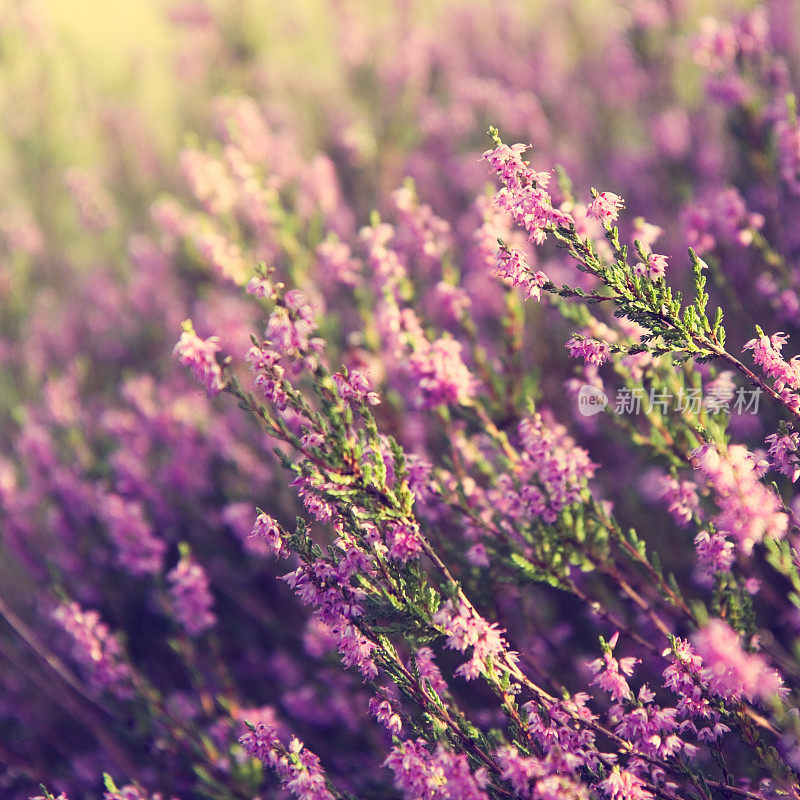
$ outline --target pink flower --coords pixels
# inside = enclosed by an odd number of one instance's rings
[[[494,171],[501,179],[506,186],[495,194],[494,202],[498,208],[508,212],[518,225],[527,231],[529,240],[535,244],[540,245],[545,241],[547,232],[554,227],[569,227],[574,224],[574,219],[567,213],[553,207],[551,196],[546,190],[550,180],[550,173],[533,171],[529,163],[522,159],[521,154],[528,148],[520,143],[509,147],[501,143],[493,150],[486,151],[482,157],[491,164]]]
[[[406,800],[444,800],[448,798],[463,800],[488,800],[488,796],[483,790],[488,780],[483,767],[472,772],[466,755],[453,753],[440,745],[433,754],[427,749],[424,739],[407,740],[394,747],[383,763],[393,772],[395,785],[402,790]]]
[[[340,397],[346,400],[351,399],[358,401],[364,401],[370,405],[377,405],[381,402],[377,393],[372,391],[368,380],[363,374],[355,370],[350,370],[347,377],[338,372],[333,374],[332,378],[336,386]]]
[[[690,521],[699,508],[699,499],[696,491],[697,487],[693,481],[679,480],[670,476],[664,476],[660,479],[659,492],[659,498],[665,502],[669,513],[681,527],[685,527]]]
[[[183,331],[180,338],[173,351],[182,366],[189,367],[194,377],[206,390],[209,396],[216,396],[224,387],[221,368],[217,362],[215,355],[221,349],[219,337],[213,336],[205,340],[198,337],[194,330],[191,320],[187,320],[182,325]]]
[[[535,271],[528,265],[524,254],[517,249],[501,248],[497,252],[497,258],[496,267],[493,274],[499,277],[510,279],[513,285],[522,288],[526,297],[537,301],[541,299],[541,288],[550,280],[542,271]]]
[[[385,726],[388,731],[394,735],[400,735],[402,728],[402,721],[399,715],[395,711],[390,702],[385,698],[379,695],[370,698],[369,703],[369,713]]]
[[[695,634],[694,639],[697,652],[701,656],[708,671],[708,685],[712,692],[726,699],[737,700],[744,696],[751,701],[757,699],[768,701],[782,690],[783,681],[777,671],[769,667],[763,656],[757,653],[746,653],[741,646],[739,636],[727,623],[720,619],[712,619],[707,625]]]
[[[270,281],[266,278],[258,276],[253,276],[249,281],[246,287],[246,292],[256,297],[264,298],[268,298],[272,297],[274,291]]]
[[[422,550],[422,545],[417,524],[400,521],[393,521],[388,527],[386,536],[389,547],[389,557],[399,562],[404,563],[419,556]]]
[[[102,622],[99,613],[93,610],[84,611],[76,602],[62,603],[53,613],[53,618],[71,637],[73,641],[72,653],[76,660],[80,662],[88,676],[92,688],[99,690],[107,689],[121,699],[131,696],[131,671],[118,638],[112,633],[108,625]]]
[[[422,408],[432,408],[444,403],[463,405],[469,405],[475,393],[477,382],[461,357],[462,344],[451,337],[443,337],[426,346],[421,342],[423,349],[411,354],[409,362],[412,377],[417,381],[421,396]]]
[[[607,779],[600,783],[600,786],[612,800],[649,800],[655,796],[646,789],[643,781],[632,773],[616,765]]]
[[[569,351],[571,357],[582,357],[587,364],[592,364],[601,365],[610,358],[610,349],[607,343],[582,337],[574,336],[566,342],[566,347]]]
[[[767,376],[774,380],[776,390],[784,395],[786,389],[795,390],[800,389],[800,359],[796,355],[788,362],[779,354],[788,337],[785,333],[779,332],[769,337],[761,335],[749,341],[744,345],[743,350],[753,349],[753,357],[755,362]]]
[[[700,531],[694,539],[701,574],[712,578],[716,572],[726,573],[730,571],[735,559],[734,546],[723,533],[716,532],[712,535],[705,531]]]
[[[616,633],[611,639],[608,644],[607,650],[600,659],[595,660],[589,664],[589,668],[597,674],[590,685],[598,685],[616,702],[633,698],[632,693],[625,676],[630,676],[633,672],[635,665],[641,661],[637,658],[628,657],[617,660],[612,653],[620,634]]]
[[[282,354],[294,356],[300,353],[304,354],[311,347],[316,347],[316,340],[309,339],[316,327],[311,307],[306,303],[302,294],[297,290],[290,290],[284,297],[284,306],[277,306],[269,317],[265,337],[270,341],[274,348]]]
[[[277,557],[288,557],[288,553],[284,545],[279,525],[272,517],[262,512],[257,517],[250,536],[260,540],[266,544],[269,553]]]
[[[796,432],[792,432],[780,437],[777,433],[767,436],[765,440],[770,446],[768,452],[771,465],[779,472],[788,476],[793,483],[800,477],[800,459],[797,452],[800,445],[800,435]]]
[[[534,181],[546,189],[550,177],[548,173],[533,173],[529,163],[523,160],[522,155],[530,146],[519,143],[510,146],[500,143],[495,149],[484,151],[482,159],[488,161],[493,171],[508,187],[517,189]]]
[[[472,681],[485,671],[487,658],[502,654],[506,644],[501,631],[495,623],[490,624],[473,610],[463,603],[457,608],[449,599],[433,617],[434,623],[442,627],[447,638],[447,647],[463,653],[470,647],[474,648],[471,659],[456,670],[456,674]],[[507,653],[507,657],[514,655]]]
[[[328,788],[326,778],[318,757],[310,751],[294,736],[285,749],[277,737],[276,729],[271,724],[261,722],[238,740],[246,753],[259,759],[268,767],[275,770],[283,786],[287,790],[298,800],[334,800],[334,796]]]
[[[781,502],[774,492],[760,482],[761,471],[752,454],[743,445],[731,445],[722,452],[707,444],[698,448],[691,453],[691,461],[694,467],[704,475],[713,491],[720,512],[711,519],[719,532],[736,540],[743,553],[750,554],[756,544],[767,538],[783,539],[788,528],[788,516],[783,512]]]
[[[588,215],[604,223],[615,222],[618,218],[620,209],[624,208],[624,202],[622,198],[613,193],[607,192],[602,192],[588,205]]]
[[[657,280],[662,278],[665,276],[667,263],[667,257],[663,255],[651,253],[648,257],[648,262],[649,274],[652,280]]]

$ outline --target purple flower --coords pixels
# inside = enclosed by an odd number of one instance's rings
[[[216,359],[216,353],[221,350],[219,337],[213,336],[208,339],[200,339],[195,332],[190,319],[183,322],[183,331],[174,351],[181,365],[190,368],[194,377],[206,390],[209,396],[216,396],[224,387],[221,369]]]
[[[362,401],[374,406],[380,404],[380,399],[377,393],[372,391],[368,380],[363,374],[355,370],[350,370],[346,378],[340,373],[334,373],[332,377],[340,397],[346,400],[352,399],[358,402]]]
[[[423,739],[405,741],[393,748],[383,764],[393,771],[395,786],[403,791],[405,800],[447,800],[451,798],[461,800],[488,800],[488,796],[483,790],[488,781],[485,770],[481,768],[472,773],[466,755],[453,753],[441,746],[433,754],[428,750]]]
[[[791,432],[781,436],[776,433],[767,436],[765,440],[770,446],[768,452],[771,464],[777,471],[788,476],[792,482],[796,482],[800,474],[800,458],[797,451],[800,444],[800,435],[796,432]]]
[[[301,294],[294,290],[287,293],[284,299],[286,306],[278,306],[270,315],[265,333],[265,337],[277,351],[283,355],[291,356],[308,351],[311,341],[310,337],[316,327],[311,308],[304,302]]]
[[[117,495],[111,494],[100,497],[100,514],[108,526],[110,535],[118,550],[118,559],[121,566],[136,576],[159,573],[163,566],[163,559],[167,544],[163,540],[156,537],[151,527],[144,518],[144,510],[141,504],[137,502],[124,500]]]
[[[670,514],[681,527],[685,527],[691,520],[693,516],[699,509],[699,501],[696,484],[692,481],[678,479],[667,475],[660,478],[659,495],[660,499],[664,501]]]
[[[464,603],[457,607],[449,599],[436,613],[433,618],[434,623],[441,627],[447,638],[447,647],[464,653],[468,648],[472,647],[472,655],[469,661],[463,664],[456,670],[456,674],[462,676],[468,681],[476,678],[486,670],[486,659],[503,654],[507,643],[502,635],[503,631],[494,623],[489,623]],[[505,653],[513,659],[513,654]]]
[[[700,531],[694,539],[697,554],[698,564],[702,574],[708,577],[712,577],[718,572],[726,573],[730,571],[735,560],[734,545],[724,534],[717,532],[710,534],[705,531]]]
[[[250,536],[261,541],[266,545],[268,553],[276,557],[286,558],[289,554],[284,545],[280,527],[274,518],[262,512],[258,516],[252,529]]]
[[[257,275],[250,279],[246,287],[246,292],[256,297],[263,298],[272,298],[274,291],[273,286],[268,278],[262,277]]]
[[[95,611],[85,611],[75,602],[58,605],[52,616],[73,639],[72,653],[76,660],[81,663],[88,675],[91,685],[98,690],[106,689],[121,699],[125,699],[131,696],[131,671],[129,665],[125,662],[122,648],[118,640],[106,624],[101,622],[99,614]]]
[[[389,700],[379,695],[370,698],[369,703],[369,712],[373,716],[393,735],[399,736],[402,730],[402,721],[399,715],[395,711]]]
[[[662,255],[650,253],[647,258],[647,263],[640,262],[636,263],[633,268],[634,272],[639,275],[648,275],[654,281],[658,280],[664,277],[666,273],[667,257]]]
[[[387,527],[386,537],[390,558],[403,563],[419,556],[422,550],[422,543],[420,537],[418,525],[414,522],[402,521],[393,521]]]
[[[614,701],[630,700],[633,696],[625,676],[631,676],[635,665],[641,660],[637,658],[628,657],[617,660],[612,654],[613,649],[616,644],[619,635],[617,632],[608,643],[608,648],[601,659],[597,659],[589,664],[589,668],[596,674],[591,685],[599,685],[602,690],[609,694]]]
[[[543,272],[532,270],[527,263],[525,256],[521,251],[504,247],[497,250],[497,262],[493,275],[511,280],[513,285],[522,289],[525,296],[538,302],[541,298],[541,288],[550,280]]]
[[[713,491],[720,512],[711,519],[719,532],[732,537],[746,555],[752,552],[754,545],[766,538],[783,538],[788,528],[788,516],[783,511],[780,499],[766,486],[759,481],[760,473],[751,453],[743,445],[731,445],[723,453],[708,444],[695,449],[691,455],[692,465],[703,474]]]
[[[171,585],[169,593],[176,622],[191,636],[198,636],[216,624],[216,617],[212,612],[213,598],[209,590],[209,583],[204,569],[188,553],[184,553],[175,568],[168,573],[168,579]]]
[[[287,749],[282,745],[273,726],[262,721],[249,732],[240,737],[239,742],[247,754],[255,757],[277,773],[283,787],[299,800],[336,800],[328,787],[326,778],[318,757],[306,748],[296,737],[292,738]]]
[[[437,340],[411,355],[408,362],[412,378],[417,382],[423,408],[432,408],[442,404],[469,405],[475,394],[477,382],[461,358],[461,343],[452,338],[444,337]]]

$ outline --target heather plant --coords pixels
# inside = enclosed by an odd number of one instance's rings
[[[40,93],[6,136],[11,203],[1,216],[4,385],[0,402],[6,451],[0,461],[3,786],[13,797],[206,797],[607,798],[796,796],[798,791],[796,514],[791,489],[799,473],[797,360],[782,355],[797,332],[794,235],[797,54],[793,3],[721,11],[717,22],[680,3],[526,5],[507,0],[488,9],[459,2],[386,8],[344,1],[286,13],[268,31],[256,3],[186,3],[171,7],[182,123],[192,130],[179,153],[132,119],[160,122],[152,108],[80,109],[119,143],[80,158],[43,124],[52,104]],[[8,52],[17,58],[24,24],[43,75],[54,51],[33,5],[9,13]],[[283,25],[317,43],[316,57],[337,64],[322,86],[319,62],[279,64],[274,52]]]

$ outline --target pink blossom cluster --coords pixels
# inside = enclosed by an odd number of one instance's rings
[[[275,728],[267,723],[262,722],[241,737],[239,741],[246,753],[258,759],[276,771],[284,788],[299,800],[335,800],[335,796],[330,791],[318,757],[304,746],[296,737],[292,738],[288,746],[284,748],[277,736]]]
[[[771,336],[761,335],[748,341],[744,346],[743,350],[752,350],[754,361],[769,378],[773,380],[775,389],[781,396],[782,400],[796,412],[800,411],[800,397],[797,393],[800,389],[800,357],[796,356],[787,361],[781,356],[781,351],[788,338],[786,334],[779,332]]]
[[[219,393],[224,387],[221,370],[215,355],[221,350],[220,339],[215,336],[205,339],[199,338],[195,332],[190,319],[183,323],[183,331],[174,351],[181,365],[190,369],[194,377],[206,390],[210,397]]]
[[[725,534],[718,531],[711,533],[707,531],[701,531],[696,535],[694,540],[700,574],[711,580],[716,573],[729,573],[735,561],[736,557],[734,543],[729,540]]]
[[[651,280],[656,281],[664,278],[666,274],[667,261],[667,257],[663,255],[652,253],[648,253],[646,262],[637,262],[633,267],[634,273],[638,275],[647,275]]]
[[[524,293],[525,297],[537,301],[541,300],[541,289],[549,280],[545,274],[539,270],[533,271],[527,263],[525,255],[518,249],[501,248],[497,252],[496,266],[493,274],[498,277],[509,279],[514,287],[520,287]]]
[[[147,522],[142,504],[136,501],[126,500],[114,493],[99,497],[99,514],[107,525],[111,536],[117,548],[120,565],[135,575],[157,574],[161,571],[167,544],[155,535],[151,525]]]
[[[542,749],[553,771],[560,774],[573,774],[585,767],[596,771],[602,764],[600,754],[597,748],[595,731],[592,727],[598,723],[598,719],[588,706],[591,697],[586,692],[578,692],[565,699],[555,699],[546,703],[527,702],[523,707],[528,717],[528,732]]]
[[[617,220],[619,216],[619,212],[624,206],[624,200],[619,196],[610,192],[603,192],[598,194],[588,206],[588,215],[604,224],[609,224]]]
[[[261,541],[266,545],[268,553],[276,557],[288,557],[289,554],[284,544],[281,533],[280,527],[274,518],[267,514],[262,512],[257,517],[252,529],[251,536]]]
[[[348,400],[353,399],[358,402],[362,401],[374,406],[380,404],[380,399],[377,393],[372,391],[368,380],[363,374],[355,370],[350,370],[346,376],[338,372],[333,374],[332,378],[337,388],[338,393],[343,399]]]
[[[665,656],[672,654],[672,663],[663,671],[664,685],[678,696],[677,712],[682,720],[681,730],[695,734],[701,742],[715,742],[731,729],[721,721],[720,711],[712,704],[712,699],[707,683],[709,675],[705,670],[702,657],[696,653],[689,642],[685,639],[675,638],[672,643],[672,650],[663,651]]]
[[[573,776],[558,771],[551,760],[522,755],[515,746],[505,746],[496,751],[495,755],[502,770],[502,777],[511,784],[517,798],[533,798],[540,800],[556,800],[567,797],[583,800],[589,796],[587,788],[579,783]]]
[[[310,349],[321,349],[321,340],[312,339],[311,335],[317,327],[311,308],[299,290],[291,290],[284,295],[284,304],[276,307],[270,315],[265,333],[265,337],[278,352],[285,356],[293,356],[306,353]]]
[[[551,196],[546,190],[550,180],[550,174],[545,172],[534,172],[529,163],[523,160],[521,155],[528,148],[524,145],[516,144],[509,147],[501,143],[493,150],[487,150],[482,157],[489,162],[495,172],[505,185],[495,196],[495,204],[501,209],[509,213],[516,223],[526,231],[530,240],[535,244],[540,245],[545,241],[548,230],[552,227],[568,227],[574,223],[573,218],[567,213],[553,207]]]
[[[694,634],[694,642],[698,655],[703,659],[704,675],[709,691],[728,700],[738,700],[743,696],[752,701],[756,698],[766,703],[782,690],[783,682],[778,672],[769,666],[763,656],[755,652],[746,652],[741,647],[739,635],[725,621],[713,618],[709,623]]]
[[[800,436],[795,430],[782,435],[775,433],[768,435],[765,440],[770,446],[768,452],[771,465],[779,472],[788,476],[794,484],[800,476],[800,458],[797,452],[800,445]]]
[[[418,387],[423,408],[432,408],[445,403],[468,405],[476,390],[476,379],[461,358],[462,345],[456,339],[445,337],[436,340],[429,345],[426,341],[423,347],[410,355],[408,363],[410,373]]]
[[[287,407],[289,399],[283,385],[285,374],[285,369],[279,362],[281,358],[281,354],[271,348],[267,342],[251,347],[247,354],[246,359],[255,373],[254,386],[263,397],[275,405],[280,411]]]
[[[565,343],[571,357],[576,358],[581,357],[588,364],[592,364],[599,366],[606,362],[610,358],[611,352],[609,346],[606,342],[596,340],[583,337],[574,336]]]
[[[393,748],[384,763],[393,773],[395,785],[402,790],[405,800],[444,800],[457,797],[466,800],[489,800],[484,790],[487,782],[486,770],[482,767],[473,772],[465,755],[453,753],[442,746],[432,753],[423,739],[404,741]]]
[[[490,494],[490,498],[497,508],[516,518],[535,517],[552,524],[563,509],[579,500],[597,465],[591,461],[586,450],[577,446],[575,442],[567,433],[566,428],[555,421],[549,411],[535,412],[521,421],[518,427],[521,447],[521,462],[515,475],[501,474],[498,479],[499,492]]]
[[[616,659],[612,653],[620,634],[616,633],[609,642],[601,660],[597,659],[589,664],[589,668],[595,675],[591,685],[597,685],[617,703],[623,700],[631,700],[633,695],[627,680],[633,673],[634,667],[641,659],[630,657]]]
[[[788,518],[774,492],[759,481],[764,471],[755,461],[751,453],[743,445],[732,445],[722,452],[710,445],[704,445],[692,452],[692,465],[703,475],[712,491],[719,510],[711,520],[719,532],[733,538],[745,555],[750,555],[754,546],[766,538],[782,539],[788,528]]]
[[[665,504],[669,513],[681,527],[686,527],[692,519],[695,514],[699,513],[699,499],[697,493],[697,486],[692,480],[679,479],[668,474],[661,477],[658,489],[660,498]]]
[[[433,618],[434,623],[442,629],[447,638],[447,647],[462,653],[472,648],[470,660],[461,665],[455,672],[467,680],[474,680],[486,670],[486,661],[504,651],[506,644],[502,631],[496,623],[489,623],[463,602],[458,605],[449,599],[436,613]]]
[[[380,695],[376,695],[370,698],[369,705],[369,712],[373,716],[392,734],[396,736],[400,736],[402,729],[402,721],[389,700]]]

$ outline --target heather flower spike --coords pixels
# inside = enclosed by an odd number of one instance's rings
[[[192,325],[192,321],[187,319],[182,324],[182,334],[174,349],[174,353],[177,357],[180,364],[190,369],[195,379],[205,389],[209,396],[213,396],[221,392],[224,387],[221,369],[215,356],[221,348],[219,338],[214,336],[204,340],[198,337]]]

